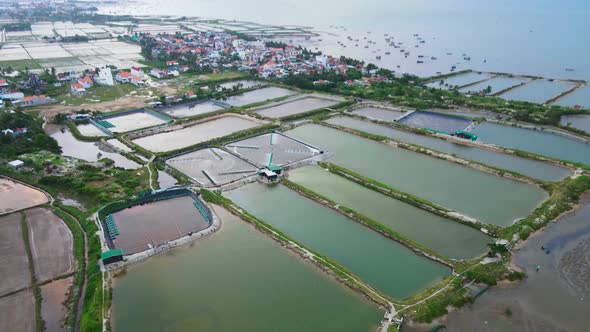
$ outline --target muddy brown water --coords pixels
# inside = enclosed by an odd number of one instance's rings
[[[42,192],[9,179],[5,178],[0,178],[0,215],[11,213],[23,209],[42,204],[48,201],[47,196]]]
[[[64,324],[65,316],[67,312],[67,309],[64,304],[71,285],[73,280],[73,277],[57,280],[41,287],[42,304],[41,305],[41,315],[45,323],[45,332],[58,332],[65,331]]]
[[[451,314],[442,324],[446,326],[448,331],[571,331],[588,332],[590,327],[590,250],[590,196],[586,195],[585,204],[580,210],[563,218],[556,223],[552,223],[541,233],[529,240],[514,256],[514,262],[526,272],[527,278],[519,283],[494,287],[477,299],[475,303]],[[401,331],[428,331],[428,329],[419,329],[405,328]],[[540,248],[550,249],[548,253]],[[536,266],[540,266],[540,271],[536,271]]]

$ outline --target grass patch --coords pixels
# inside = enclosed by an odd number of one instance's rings
[[[14,70],[24,70],[28,68],[29,69],[38,69],[42,68],[39,63],[35,60],[31,59],[24,59],[20,60],[16,60],[0,61],[0,68],[11,68]]]
[[[60,102],[64,101],[68,105],[78,106],[84,104],[111,101],[125,96],[134,91],[137,91],[138,88],[131,84],[118,84],[114,86],[94,86],[88,89],[87,88],[88,93],[80,96],[73,96],[69,94],[62,94],[54,98]]]

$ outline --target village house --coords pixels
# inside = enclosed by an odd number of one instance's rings
[[[17,137],[27,133],[27,128],[17,128],[13,130],[11,129],[6,129],[1,131],[3,135],[9,135],[7,136]]]
[[[193,99],[197,98],[196,94],[192,91],[188,91],[185,95],[186,99]]]
[[[121,71],[116,75],[115,79],[117,82],[124,83],[129,83],[131,82],[133,77],[131,73],[126,71]]]
[[[26,96],[22,99],[21,104],[23,106],[32,106],[43,105],[55,102],[55,100],[44,95],[35,95],[31,96]]]
[[[110,68],[103,68],[98,71],[98,75],[94,76],[94,82],[99,85],[108,86],[114,86],[115,83],[112,76],[112,72]]]
[[[17,170],[23,167],[24,167],[25,163],[23,161],[16,159],[18,160],[15,160],[8,162],[8,166],[15,170]]]
[[[2,93],[0,96],[1,99],[5,99],[9,100],[13,102],[20,101],[24,98],[24,93],[21,92],[17,90],[9,90],[7,91]]]
[[[165,73],[161,70],[156,68],[152,68],[150,72],[150,75],[159,79],[163,78],[165,77]]]
[[[88,76],[84,76],[86,77],[79,78],[77,83],[81,85],[85,89],[91,88],[93,86],[93,82],[91,78]]]
[[[82,120],[88,119],[92,116],[89,114],[82,114],[75,113],[67,115],[67,119],[71,121]]]
[[[87,92],[83,85],[79,83],[72,83],[71,86],[71,94],[75,96],[78,96],[86,94]]]
[[[143,79],[145,75],[144,71],[140,68],[136,67],[131,67],[131,74],[133,77],[137,77]]]
[[[4,89],[9,87],[9,83],[6,80],[0,79],[0,89]]]
[[[141,77],[133,77],[130,83],[131,83],[137,87],[141,88],[144,87],[145,84]]]

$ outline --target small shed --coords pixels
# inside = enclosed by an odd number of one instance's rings
[[[14,160],[8,163],[8,165],[12,168],[16,170],[16,169],[20,169],[20,168],[24,167],[25,163],[23,161],[16,159],[18,160]]]
[[[101,254],[101,260],[102,260],[104,265],[105,265],[121,261],[123,260],[123,251],[120,249],[114,249],[105,252]]]
[[[275,180],[278,178],[278,174],[268,169],[261,169],[258,174],[263,177],[267,178],[269,180]]]

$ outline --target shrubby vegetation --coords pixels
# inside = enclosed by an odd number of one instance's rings
[[[0,111],[0,130],[8,129],[13,130],[17,128],[26,128],[26,133],[15,137],[0,133],[0,158],[14,158],[22,154],[44,150],[56,153],[60,153],[61,149],[56,141],[44,132],[42,128],[42,122],[31,115],[23,112],[17,111],[14,112]]]

